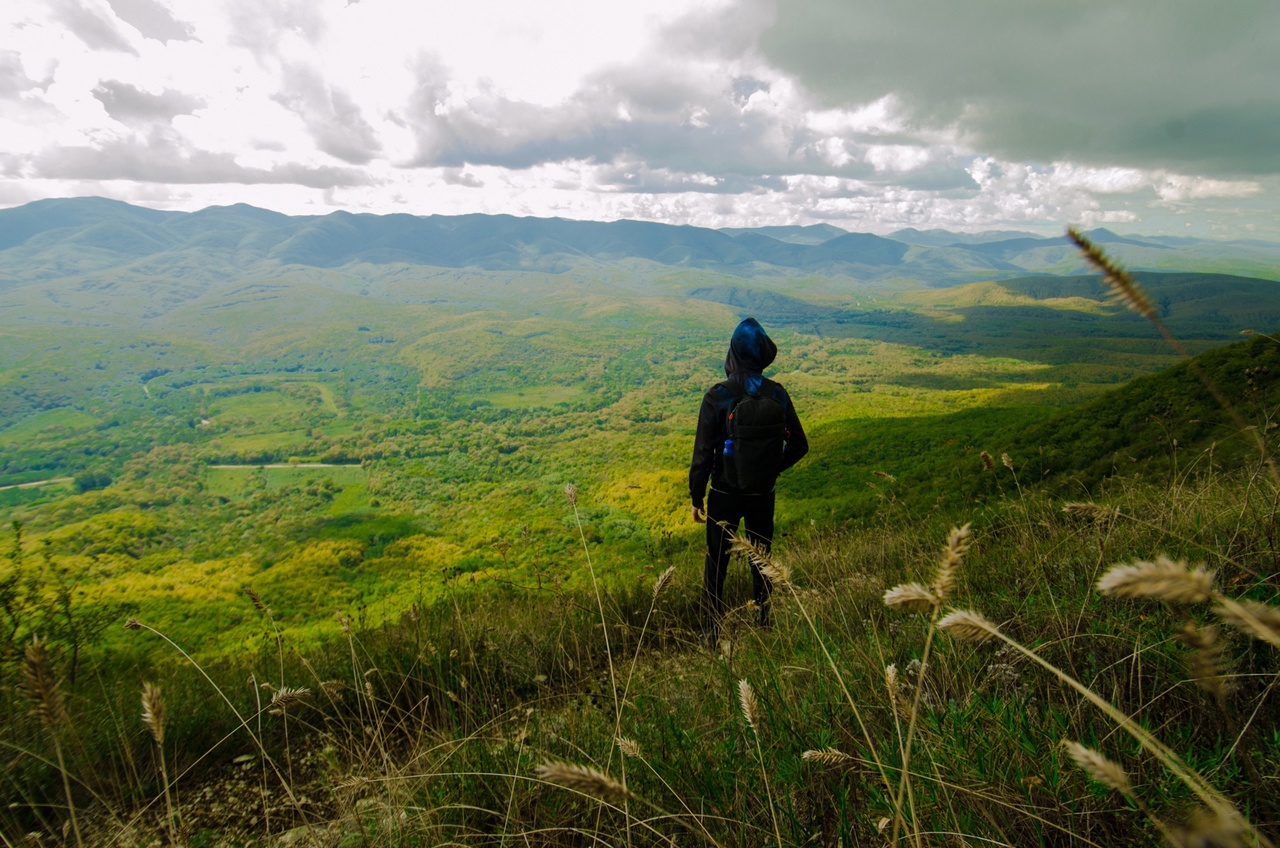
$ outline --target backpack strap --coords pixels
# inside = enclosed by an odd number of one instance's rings
[[[718,385],[725,387],[734,395],[735,399],[740,399],[746,396],[751,396],[752,394],[745,386],[736,380],[731,379],[727,379],[720,382]],[[777,384],[767,378],[762,377],[760,389],[754,396],[767,396],[776,398],[776,390]]]

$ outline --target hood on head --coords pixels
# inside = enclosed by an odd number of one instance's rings
[[[726,376],[731,376],[737,373],[752,372],[759,373],[772,364],[777,354],[776,344],[768,337],[763,328],[754,318],[746,318],[734,329],[724,367]]]

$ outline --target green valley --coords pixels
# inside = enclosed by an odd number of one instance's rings
[[[1275,393],[1280,382],[1280,281],[1223,274],[1222,248],[1186,249],[1179,269],[1168,245],[1129,246],[1135,257],[1160,257],[1137,273],[1168,325],[1235,406],[1229,415],[1149,324],[1114,301],[1062,242],[938,247],[839,231],[792,244],[759,232],[473,216],[451,219],[336,215],[304,220],[238,206],[184,215],[87,200],[46,202],[0,212],[0,472],[2,662],[5,684],[20,679],[24,646],[40,633],[68,672],[73,697],[146,674],[176,682],[187,670],[179,656],[121,626],[134,616],[225,678],[267,658],[292,669],[345,662],[353,630],[370,641],[361,669],[385,660],[452,670],[469,615],[499,633],[493,612],[549,603],[577,616],[599,581],[625,625],[617,636],[638,652],[647,588],[669,566],[691,587],[701,575],[701,531],[688,521],[687,467],[699,398],[720,377],[728,335],[743,316],[758,317],[781,348],[774,375],[793,395],[813,445],[812,455],[779,482],[779,550],[819,559],[824,545],[878,532],[888,551],[859,591],[873,601],[919,551],[950,525],[984,515],[995,537],[1034,533],[1029,497],[1045,526],[1062,521],[1036,498],[1086,501],[1146,486],[1257,467],[1257,439],[1275,448]],[[572,688],[593,664],[583,622],[544,671]],[[656,637],[677,646],[696,616],[689,593]],[[215,744],[206,704],[184,726],[194,740]],[[521,677],[497,699],[519,704],[541,691]],[[23,793],[51,783],[37,768],[12,779]],[[1275,512],[1249,543],[1274,551]],[[1256,244],[1240,260],[1261,274],[1270,253]],[[173,685],[188,705],[199,700],[190,681]],[[5,730],[14,740],[33,731],[16,717]],[[1055,590],[1078,593],[1091,582],[1072,579]],[[539,630],[526,649],[551,652]],[[114,716],[86,735],[107,739]],[[530,627],[551,627],[530,608]],[[4,702],[18,716],[13,685]]]

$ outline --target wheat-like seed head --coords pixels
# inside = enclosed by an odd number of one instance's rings
[[[621,801],[636,797],[626,787],[594,768],[569,763],[548,763],[538,767],[536,771],[540,778],[550,783],[600,799],[610,801]]]
[[[1251,600],[1234,600],[1222,597],[1215,611],[1223,621],[1232,627],[1248,635],[1280,647],[1280,610],[1266,604]]]
[[[985,470],[990,471],[994,471],[996,466],[995,461],[991,454],[984,450],[980,451],[980,458]]]
[[[137,630],[143,627],[142,623],[137,619],[133,617],[129,617],[126,621],[124,627],[129,630]]]
[[[59,682],[54,674],[45,641],[35,635],[25,651],[24,679],[22,685],[23,692],[31,703],[33,712],[50,728],[56,727],[64,717],[63,702]]]
[[[759,706],[751,686],[745,678],[739,681],[739,699],[743,715],[748,724],[753,730],[757,729],[759,714]]]
[[[851,761],[856,758],[831,747],[820,750],[806,750],[802,755],[802,760],[828,766],[837,766]]]
[[[1194,811],[1181,831],[1175,834],[1176,848],[1243,848],[1250,843],[1246,840],[1240,814],[1234,808],[1224,804],[1222,809],[1213,809],[1201,808]]]
[[[164,741],[165,721],[165,707],[161,697],[160,689],[149,682],[144,682],[141,697],[142,709],[141,719],[148,729],[157,745],[163,745]]]
[[[775,560],[771,560],[757,566],[760,572],[775,588],[786,589],[792,585],[790,567]]]
[[[886,685],[891,697],[896,698],[898,693],[897,680],[897,669],[895,664],[888,664],[885,669],[885,675]]]
[[[887,607],[898,608],[911,612],[929,612],[940,605],[940,600],[928,589],[917,583],[908,583],[896,586],[886,590],[883,596],[883,602]]]
[[[730,543],[730,551],[736,553],[744,553],[754,562],[758,565],[770,562],[772,558],[771,552],[762,545],[756,542],[749,536],[743,534],[733,536]]]
[[[245,594],[251,601],[257,610],[262,613],[269,615],[270,613],[258,593],[253,588],[246,586],[243,590]]]
[[[310,688],[294,688],[285,686],[274,692],[271,699],[271,705],[276,708],[273,712],[277,713],[289,705],[302,701],[310,695]],[[370,697],[372,696],[371,686],[366,682]]]
[[[571,506],[576,506],[577,500],[577,488],[572,484],[567,484],[564,489],[565,496]]]
[[[1120,597],[1139,598],[1153,598],[1176,604],[1192,604],[1207,601],[1213,593],[1213,572],[1200,567],[1189,569],[1185,562],[1175,562],[1161,555],[1155,562],[1138,561],[1130,565],[1115,566],[1098,580],[1097,587],[1100,592]]]
[[[1202,688],[1216,699],[1220,706],[1225,704],[1225,698],[1230,687],[1226,672],[1225,645],[1218,637],[1218,629],[1213,626],[1198,628],[1188,622],[1180,631],[1180,638],[1187,647],[1192,650],[1189,666],[1192,678]]]
[[[641,758],[641,751],[639,745],[633,740],[623,737],[617,737],[616,741],[620,749],[625,756],[632,758]]]
[[[971,544],[970,537],[970,523],[961,527],[952,529],[949,534],[947,544],[943,549],[938,571],[931,589],[939,605],[945,599],[953,586],[955,570],[961,566]]]
[[[1014,463],[1011,457],[1008,453],[1002,453],[1001,458],[1001,463],[1009,470],[1014,470]]]
[[[1103,273],[1103,283],[1110,288],[1114,297],[1139,314],[1151,321],[1157,321],[1157,311],[1150,298],[1128,271],[1113,260],[1099,247],[1072,226],[1067,231],[1068,238],[1075,243],[1087,261]]]
[[[877,470],[873,470],[871,473],[875,476],[885,480],[891,483],[897,483],[896,477],[886,472]]]
[[[996,626],[979,613],[965,610],[956,610],[939,620],[937,626],[961,640],[981,642],[993,637],[999,631]]]
[[[655,582],[653,590],[653,599],[656,600],[669,586],[673,578],[675,571],[675,566],[671,566],[659,576]]]
[[[1061,744],[1075,764],[1095,780],[1114,789],[1127,797],[1132,796],[1132,786],[1128,775],[1121,767],[1098,752],[1073,741],[1065,740]]]
[[[1102,506],[1091,502],[1069,502],[1062,506],[1062,513],[1088,518],[1099,523],[1108,522],[1119,516],[1119,510],[1115,508]]]

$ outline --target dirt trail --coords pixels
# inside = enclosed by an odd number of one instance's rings
[[[72,477],[61,477],[10,485],[0,486],[0,491],[14,489],[33,488],[51,484],[62,484],[74,482]]]

